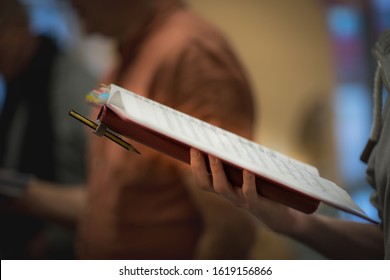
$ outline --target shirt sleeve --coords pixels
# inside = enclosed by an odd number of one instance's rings
[[[248,138],[253,137],[253,129],[255,113],[252,92],[244,72],[238,61],[231,51],[223,45],[215,46],[210,46],[205,43],[194,41],[186,45],[175,59],[166,61],[158,69],[150,86],[149,91],[152,98],[164,104],[203,120]]]
[[[366,180],[369,184],[369,185],[373,187],[374,190],[370,196],[370,203],[376,208],[378,212],[378,216],[382,219],[382,213],[379,201],[379,196],[375,182],[375,165],[376,153],[376,149],[374,149],[370,157],[366,171]]]

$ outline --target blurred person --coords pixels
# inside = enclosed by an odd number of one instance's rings
[[[375,75],[374,90],[374,114],[373,125],[368,144],[362,155],[362,160],[368,163],[366,174],[367,180],[374,189],[371,198],[371,202],[377,209],[380,220],[379,224],[357,222],[332,218],[317,214],[307,215],[261,196],[257,193],[254,174],[243,170],[243,186],[235,186],[230,184],[223,169],[221,161],[216,157],[208,155],[212,176],[212,180],[207,170],[203,155],[196,149],[191,149],[191,163],[193,175],[200,189],[214,192],[236,206],[246,209],[272,230],[277,233],[285,235],[305,244],[327,257],[335,259],[390,259],[390,173],[390,151],[389,147],[390,139],[390,100],[388,94],[390,90],[390,31],[385,31],[379,38],[373,49],[373,53],[378,63]],[[385,104],[382,114],[382,91],[387,92]]]
[[[54,182],[38,179],[22,182],[23,190],[20,202],[33,215],[68,222],[74,225],[81,219],[78,247],[78,258],[128,259],[188,259],[192,258],[211,259],[239,259],[248,257],[255,235],[255,222],[250,216],[218,198],[199,191],[193,187],[193,182],[181,164],[144,147],[141,157],[137,157],[100,138],[93,137],[90,142],[88,161],[89,165],[86,196],[81,184],[60,188]],[[131,90],[250,138],[252,134],[254,115],[251,91],[242,69],[226,41],[219,32],[191,12],[179,1],[108,1],[73,1],[84,19],[87,32],[99,32],[118,41],[121,58],[117,67],[105,82],[114,82]]]
[[[91,135],[88,162],[87,199],[80,223],[77,250],[80,258],[97,259],[246,259],[255,239],[256,224],[252,217],[219,198],[200,191],[193,186],[188,167],[139,144],[142,156],[137,156],[104,139]],[[117,84],[134,92],[249,138],[253,137],[254,111],[251,90],[240,63],[222,34],[215,28],[192,12],[180,0],[140,0],[136,1],[116,0],[72,0],[82,19],[86,32],[103,34],[118,42],[119,59],[118,64],[104,82]]]
[[[126,159],[131,157],[104,142],[99,144],[100,139],[92,139],[103,147],[96,148],[91,144],[91,158],[103,151],[107,152],[102,162],[108,157],[109,166],[102,172],[92,165],[88,187],[88,201],[85,201],[83,186],[74,185],[59,189],[55,182],[40,179],[26,180],[19,175],[17,180],[8,173],[3,175],[3,181],[12,181],[12,186],[21,188],[20,202],[22,209],[32,215],[67,222],[74,225],[86,207],[87,211],[81,227],[80,258],[246,258],[254,238],[255,228],[252,220],[245,214],[237,210],[220,200],[192,189],[187,177],[177,164],[151,151],[143,153],[143,159]],[[153,28],[159,27],[156,20],[162,23],[176,12],[182,15],[188,14],[180,2],[151,1],[145,4],[141,2],[128,7],[126,2],[116,2],[114,14],[119,15],[124,7],[137,9],[135,20],[127,31],[135,31],[136,38],[140,39],[136,48],[127,52],[114,81],[118,80],[126,67],[131,69],[135,66],[138,78],[131,81],[138,87],[137,81],[153,76],[149,84],[144,84],[145,90],[140,89],[140,93],[152,95],[159,93],[159,98],[184,107],[188,107],[186,111],[195,110],[208,120],[223,124],[230,123],[232,129],[250,137],[253,121],[253,111],[249,89],[239,65],[222,38],[204,23],[190,13],[184,17],[189,19],[195,26],[184,21],[187,29],[173,36],[188,43],[181,45],[174,41],[177,60],[171,60],[160,53],[156,64],[152,63],[154,51],[141,55],[139,46],[146,44],[148,34],[152,25],[145,23],[153,22]],[[112,29],[112,37],[123,43],[123,37],[115,33],[123,27],[121,22],[117,30]],[[200,28],[192,37],[185,37],[191,28]],[[207,29],[210,34],[207,40],[200,38]],[[101,33],[108,35],[105,30],[111,24],[103,24]],[[101,3],[96,1],[88,8],[99,8]],[[112,17],[113,25],[117,27],[119,17]],[[136,66],[137,58],[141,58],[146,62]],[[186,77],[186,83],[176,82],[174,78],[180,80]],[[104,7],[100,15],[105,16],[108,10]],[[230,116],[231,109],[237,112],[237,116]],[[109,188],[104,190],[108,194],[100,192],[102,186]],[[213,35],[218,35],[212,40],[204,45]],[[188,83],[188,89],[182,90],[183,85]],[[165,50],[171,49],[171,45],[165,45]],[[218,107],[227,104],[226,110]],[[106,179],[107,173],[110,179],[108,185]],[[82,15],[88,11],[81,8]],[[156,179],[163,173],[162,180]],[[130,74],[125,85],[131,80]],[[208,74],[204,70],[214,70]],[[170,97],[167,92],[176,94]],[[100,25],[99,19],[95,24]],[[130,54],[135,55],[132,60]],[[129,164],[127,169],[124,164]]]
[[[1,226],[0,237],[0,257],[5,258],[21,259],[40,258],[73,258],[73,230],[45,221],[30,207],[21,206],[19,198],[24,197],[24,191],[34,178],[48,184],[78,184],[85,181],[85,168],[84,164],[85,142],[82,129],[67,121],[67,111],[73,106],[84,112],[89,112],[83,101],[83,94],[95,84],[95,80],[80,64],[75,58],[61,50],[56,44],[54,39],[34,33],[30,29],[28,13],[25,7],[16,0],[0,0],[0,74],[4,77],[6,92],[4,103],[0,112],[0,187],[0,222]],[[49,203],[45,196],[38,196],[42,205]],[[59,193],[66,191],[58,189]],[[9,192],[10,185],[13,189]]]

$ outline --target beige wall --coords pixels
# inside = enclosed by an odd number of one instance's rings
[[[334,84],[330,43],[327,33],[324,10],[319,1],[311,0],[187,0],[190,6],[223,30],[235,48],[247,69],[256,95],[256,103],[258,110],[256,141],[270,147],[316,166],[324,177],[338,181],[337,168],[335,157],[332,128],[333,121],[330,103]],[[296,258],[322,258],[312,251],[280,236],[275,235],[260,227],[258,243],[253,249],[252,258],[258,259],[267,258],[281,259]]]
[[[259,110],[257,126],[256,141],[288,154],[310,161],[299,143],[302,123],[306,111],[310,109],[310,104],[314,101],[326,102],[331,94],[333,81],[330,49],[323,8],[318,1],[308,0],[296,0],[292,1],[278,0],[187,0],[189,5],[220,27],[228,37],[237,51],[248,71],[257,96],[257,106]],[[332,137],[330,131],[331,118],[326,127],[321,128],[331,143]]]

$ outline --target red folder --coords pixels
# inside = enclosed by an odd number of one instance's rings
[[[112,131],[158,151],[185,163],[190,164],[190,146],[177,140],[145,127],[131,120],[109,105],[103,105],[97,117],[100,122],[108,127]],[[278,202],[307,214],[312,213],[318,208],[320,201],[305,194],[295,190],[290,189],[279,183],[271,180],[267,178],[256,175],[256,184],[258,193],[263,196],[271,200]],[[233,185],[242,186],[242,168],[229,162],[223,161],[224,169],[229,180]]]

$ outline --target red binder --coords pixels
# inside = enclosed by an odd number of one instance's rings
[[[231,183],[238,186],[242,186],[242,172],[244,168],[255,174],[257,190],[259,194],[269,199],[308,214],[315,212],[321,202],[376,223],[376,221],[370,218],[361,210],[347,193],[335,184],[321,177],[314,167],[295,160],[261,145],[173,109],[112,84],[104,87],[97,91],[93,91],[89,97],[95,104],[103,104],[97,117],[99,124],[93,122],[76,113],[71,111],[70,114],[94,130],[95,134],[109,138],[130,151],[138,152],[133,146],[119,138],[117,134],[124,136],[185,163],[190,164],[190,148],[194,147],[205,154],[209,153],[221,159],[227,176]]]
[[[100,122],[106,125],[111,130],[115,132],[167,155],[188,164],[190,163],[190,146],[180,142],[167,136],[138,124],[129,119],[114,108],[103,104],[97,118]],[[318,208],[320,201],[297,191],[289,189],[282,185],[267,178],[256,176],[256,182],[258,193],[269,199],[280,203],[305,213],[312,213]],[[223,160],[224,169],[229,180],[233,185],[242,186],[242,168]]]

